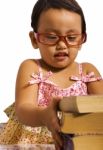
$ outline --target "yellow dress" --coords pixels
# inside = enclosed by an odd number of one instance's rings
[[[52,144],[53,142],[52,135],[51,137],[51,132],[45,127],[37,127],[33,128],[33,127],[26,126],[22,124],[16,119],[15,112],[15,105],[14,103],[6,109],[5,108],[5,112],[9,118],[8,122],[7,122],[2,131],[0,134],[0,144],[28,144],[26,143],[31,144]]]

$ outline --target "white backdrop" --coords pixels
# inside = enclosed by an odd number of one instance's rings
[[[40,56],[37,50],[34,50],[31,45],[28,34],[31,29],[30,25],[32,8],[36,0],[28,0],[24,1],[20,0],[1,0],[0,3],[0,122],[3,122],[7,121],[7,118],[3,111],[5,107],[9,105],[14,101],[15,97],[15,84],[17,72],[20,64],[24,59],[31,58],[36,58]],[[88,38],[87,43],[83,45],[82,49],[79,54],[77,60],[81,62],[83,61],[87,61],[92,63],[99,69],[101,74],[103,75],[102,59],[103,43],[103,22],[102,13],[103,15],[102,1],[100,0],[91,1],[89,0],[78,0],[79,3],[82,7],[83,8],[87,24],[87,30]]]

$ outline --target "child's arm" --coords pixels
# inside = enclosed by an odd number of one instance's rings
[[[35,61],[33,60],[25,60],[21,65],[18,72],[16,84],[16,94],[15,99],[16,114],[18,118],[18,120],[22,122],[23,124],[28,125],[34,127],[43,126],[47,126],[47,128],[51,131],[54,138],[57,144],[57,145],[61,145],[61,141],[60,137],[58,133],[59,130],[60,132],[60,127],[57,116],[57,106],[60,99],[58,97],[56,100],[52,98],[50,103],[48,107],[38,107],[37,103],[38,93],[38,84],[28,85],[28,81],[30,81],[30,76],[33,72],[36,73],[38,72],[38,67]]]
[[[103,78],[102,80],[92,81],[94,82],[89,82],[87,83],[88,93],[91,94],[103,94]],[[95,66],[91,64],[87,63],[84,63],[83,66],[83,70],[85,71],[82,71],[87,73],[85,74],[91,73],[89,72],[94,72],[96,79],[97,77],[101,77],[101,76],[99,72]]]
[[[38,84],[29,85],[28,82],[31,78],[31,75],[33,72],[36,73],[38,72],[38,67],[34,60],[27,60],[22,63],[19,69],[16,84],[16,113],[18,117],[19,120],[23,123],[27,125],[34,126],[32,127],[43,126],[44,124],[42,117],[43,119],[43,114],[46,109],[47,108],[42,107],[38,107],[38,101],[37,103],[38,95]],[[47,114],[48,116],[48,113]],[[49,121],[50,123],[50,120]]]
[[[38,88],[37,84],[35,84],[31,86],[28,83],[28,82],[31,78],[31,74],[34,72],[37,72],[37,66],[34,60],[27,60],[23,62],[20,66],[17,77],[16,86],[15,100],[16,112],[18,119],[23,123],[27,125],[34,126],[36,126],[42,123],[39,122],[39,117],[37,121],[35,116],[34,118],[34,113],[33,115],[35,108],[36,110],[37,104],[37,92]]]

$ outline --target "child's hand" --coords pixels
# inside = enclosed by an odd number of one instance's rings
[[[61,99],[62,98],[52,98],[48,106],[43,111],[43,119],[44,119],[43,121],[45,126],[47,126],[47,128],[51,131],[54,141],[56,149],[56,150],[60,150],[62,146],[62,141],[60,135],[59,136],[60,131],[60,127],[59,120],[57,116],[57,112],[58,104]]]

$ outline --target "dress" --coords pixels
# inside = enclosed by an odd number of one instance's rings
[[[29,81],[29,85],[31,86],[34,84],[38,84],[38,106],[47,106],[52,95],[59,96],[64,96],[64,97],[68,96],[72,96],[87,95],[87,85],[85,85],[89,82],[97,81],[101,80],[101,77],[95,77],[94,73],[92,72],[91,72],[84,76],[82,72],[82,64],[79,64],[78,73],[79,71],[80,77],[74,76],[74,75],[70,77],[70,79],[75,81],[76,82],[69,87],[64,89],[61,88],[57,85],[51,82],[49,79],[50,76],[53,76],[53,73],[50,71],[44,76],[42,72],[41,65],[40,67],[39,61],[37,61],[39,69],[38,74],[33,73],[31,76],[31,80]],[[33,144],[52,144],[53,142],[53,140],[50,131],[45,127],[37,127],[33,128],[33,127],[26,126],[20,123],[17,119],[15,115],[15,105],[14,103],[6,109],[5,112],[9,118],[9,119],[2,132],[0,135],[0,144],[26,144],[24,143]]]

